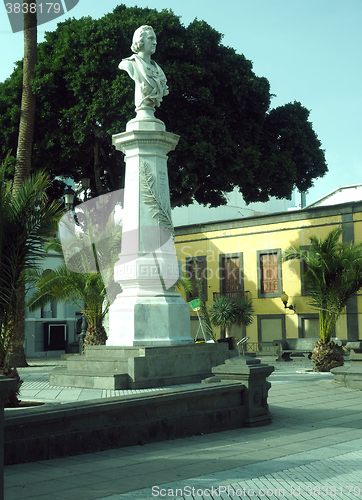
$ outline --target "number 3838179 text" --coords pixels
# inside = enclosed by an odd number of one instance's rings
[[[6,3],[6,10],[8,14],[32,13],[38,12],[39,13],[46,13],[48,14],[53,13],[58,14],[62,10],[60,3],[46,3],[46,2],[38,4],[34,3],[12,3],[8,2],[10,3]]]

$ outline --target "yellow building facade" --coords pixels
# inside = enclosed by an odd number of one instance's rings
[[[362,241],[362,202],[355,202],[332,206],[307,208],[300,210],[220,222],[190,225],[176,228],[176,252],[185,272],[192,274],[192,260],[196,258],[201,276],[207,305],[211,306],[213,299],[217,294],[234,295],[248,294],[252,299],[255,313],[254,323],[246,328],[233,326],[231,332],[236,341],[248,335],[250,346],[254,346],[254,350],[273,351],[272,341],[283,338],[318,337],[318,311],[310,305],[303,286],[303,263],[299,260],[282,262],[282,254],[289,246],[300,247],[309,245],[309,238],[313,235],[323,238],[333,229],[342,224],[343,229],[343,242]],[[336,326],[335,336],[353,340],[362,339],[362,294],[360,293],[351,299]],[[191,336],[195,337],[198,327],[197,314],[191,311]],[[294,305],[294,309],[285,308],[281,298],[283,291],[288,295],[288,305]],[[215,335],[219,337],[220,332],[219,328],[214,328]],[[183,297],[188,301],[194,297]]]

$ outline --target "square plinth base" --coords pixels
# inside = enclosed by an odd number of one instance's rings
[[[225,360],[237,355],[236,351],[229,350],[227,344],[209,343],[198,343],[185,346],[140,347],[122,346],[88,346],[85,355],[71,356],[67,361],[67,367],[63,369],[54,369],[50,374],[50,385],[60,386],[114,390],[151,388],[193,383],[197,383],[206,378],[211,376],[213,367],[222,364]]]
[[[112,304],[109,314],[109,333],[107,342],[107,346],[171,346],[193,344],[193,340],[190,334],[190,309],[188,305],[178,293],[170,296],[140,297],[123,297],[122,295]]]

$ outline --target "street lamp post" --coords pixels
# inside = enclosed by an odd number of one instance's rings
[[[75,193],[74,192],[69,185],[66,190],[64,192],[64,202],[66,210],[71,210],[73,209]]]

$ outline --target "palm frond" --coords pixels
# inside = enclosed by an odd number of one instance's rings
[[[165,206],[162,199],[156,196],[153,186],[154,186],[154,179],[151,173],[147,169],[147,162],[142,162],[140,166],[140,185],[143,196],[144,201],[150,206],[150,211],[153,218],[158,218],[160,225],[165,227],[170,230],[174,238],[174,229],[172,221],[171,211],[170,206]]]
[[[50,184],[45,172],[39,172],[31,176],[16,192],[12,192],[11,183],[5,181],[4,173],[6,166],[6,161],[0,169],[0,291],[0,331],[1,357],[6,349],[5,343],[11,341],[11,327],[16,321],[18,306],[18,293],[19,287],[25,280],[25,268],[36,268],[39,264],[39,258],[45,256],[43,247],[46,240],[52,233],[56,232],[58,221],[62,213],[60,205],[56,203],[47,203],[46,190]]]
[[[189,293],[193,293],[194,291],[194,284],[192,280],[185,273],[182,278],[180,278],[177,282],[175,286],[176,290],[178,290],[183,289],[187,295],[188,292]]]

